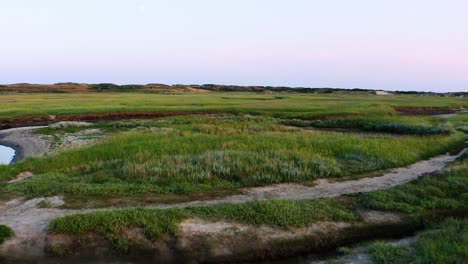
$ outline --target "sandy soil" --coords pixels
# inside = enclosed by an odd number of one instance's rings
[[[31,133],[36,129],[43,127],[22,127],[20,128],[15,128],[3,130],[0,130],[0,144],[8,146],[16,150],[15,156],[12,162],[16,162],[24,159],[28,157],[42,156],[49,152],[50,148],[50,141],[43,136],[38,135]]]
[[[15,237],[4,243],[0,249],[0,256],[22,256],[27,259],[37,256],[43,256],[46,244],[47,232],[47,227],[50,221],[54,218],[63,216],[67,214],[74,213],[73,211],[62,210],[51,208],[38,208],[42,203],[46,203],[50,206],[58,206],[64,203],[59,197],[53,197],[49,198],[38,198],[26,201],[17,200],[13,200],[5,204],[0,206],[0,223],[8,226],[15,232]]]
[[[4,130],[0,130],[0,144],[8,146],[16,150],[15,156],[12,162],[17,162],[25,159],[29,157],[39,157],[48,154],[55,154],[63,149],[77,148],[95,143],[104,136],[99,134],[100,130],[98,129],[89,129],[74,133],[64,134],[58,141],[51,136],[35,134],[34,130],[45,127],[46,126],[36,126],[30,127],[13,128]]]

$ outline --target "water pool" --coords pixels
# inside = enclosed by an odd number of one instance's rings
[[[10,163],[13,159],[15,155],[15,150],[11,148],[6,146],[0,145],[0,165],[5,165]]]

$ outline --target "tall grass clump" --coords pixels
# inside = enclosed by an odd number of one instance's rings
[[[85,214],[71,215],[55,219],[50,223],[49,227],[52,232],[57,232],[80,236],[88,232],[93,232],[103,236],[108,240],[113,243],[117,250],[124,252],[131,246],[131,242],[123,235],[124,231],[130,228],[141,228],[145,236],[150,239],[154,240],[165,234],[176,234],[177,230],[177,224],[187,217],[181,210],[175,209],[168,209],[164,210],[154,209],[123,209],[120,210],[96,212]]]
[[[93,125],[94,124],[86,122],[68,121],[61,121],[63,122],[59,122],[51,124],[48,127],[52,129],[63,129],[74,128],[78,128],[89,127]]]
[[[406,257],[407,253],[408,254],[407,250],[408,249],[403,246],[397,246],[389,244],[382,242],[376,242],[371,246],[370,251],[371,257],[374,263],[379,264],[391,264],[395,263],[396,259],[400,259]]]
[[[0,246],[5,240],[6,239],[11,237],[15,234],[13,232],[8,226],[4,225],[0,225]]]

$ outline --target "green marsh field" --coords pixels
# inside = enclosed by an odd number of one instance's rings
[[[43,199],[36,210],[67,210],[74,212],[51,217],[46,234],[86,239],[93,233],[109,242],[115,254],[128,254],[139,246],[126,232],[133,228],[139,229],[147,240],[156,241],[168,236],[181,237],[181,224],[194,218],[208,223],[234,223],[258,228],[267,226],[276,230],[300,230],[321,223],[345,223],[372,237],[377,224],[369,224],[361,212],[376,212],[397,215],[400,222],[415,229],[436,229],[446,235],[446,241],[435,242],[433,235],[423,235],[406,249],[377,241],[368,251],[374,263],[386,263],[393,258],[421,264],[426,260],[458,263],[467,255],[460,249],[447,249],[452,243],[467,243],[466,230],[468,163],[466,154],[459,156],[445,168],[428,176],[393,187],[369,192],[356,192],[331,198],[303,199],[283,199],[209,204],[214,200],[265,188],[296,186],[312,189],[323,180],[333,183],[348,182],[369,178],[377,179],[388,172],[442,155],[457,154],[465,147],[468,140],[468,99],[455,97],[410,95],[391,95],[387,96],[342,92],[328,94],[210,92],[173,94],[129,93],[0,94],[0,123],[15,128],[26,122],[34,123],[39,118],[43,126],[20,135],[45,141],[49,150],[40,155],[30,156],[9,165],[0,165],[0,201],[6,206],[13,199],[25,201]],[[81,245],[54,245],[49,251],[59,256],[73,254]],[[15,234],[1,218],[2,236],[8,243]],[[112,120],[87,120],[91,115],[114,113]],[[440,247],[442,257],[431,256],[428,247]],[[56,206],[49,202],[48,196],[64,201]],[[130,113],[147,113],[144,117],[129,118]],[[203,206],[189,205],[195,201],[208,203]],[[238,259],[252,260],[255,253]],[[326,246],[338,248],[341,244],[337,242]],[[74,139],[87,144],[72,145]],[[454,232],[458,227],[464,235]],[[443,222],[448,217],[457,218]]]
[[[0,98],[1,102],[0,119],[23,116],[52,115],[90,113],[151,111],[156,112],[169,112],[198,111],[232,113],[257,114],[285,118],[313,118],[321,115],[340,114],[357,114],[369,116],[386,116],[395,114],[394,107],[468,107],[466,98],[409,95],[387,96],[364,95],[347,93],[325,94],[303,94],[289,93],[267,94],[245,93],[194,93],[172,94],[130,93],[83,93],[59,94],[50,93],[46,94],[2,94]]]

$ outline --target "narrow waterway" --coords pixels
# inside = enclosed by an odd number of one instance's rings
[[[6,165],[10,163],[13,159],[15,155],[15,150],[11,148],[6,146],[0,145],[0,165]]]

